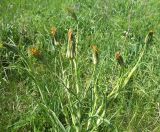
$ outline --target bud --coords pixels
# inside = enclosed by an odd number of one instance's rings
[[[145,44],[151,43],[153,41],[153,37],[154,33],[152,30],[150,31],[149,32],[146,36],[145,39],[144,43],[145,41]]]

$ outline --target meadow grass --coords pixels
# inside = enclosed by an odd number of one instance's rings
[[[23,0],[1,0],[0,3],[0,131],[53,131],[62,132],[69,131],[73,132],[100,131],[108,132],[118,131],[137,132],[141,131],[150,132],[160,132],[160,36],[160,0],[89,0],[85,1],[69,0],[35,0],[31,1]]]

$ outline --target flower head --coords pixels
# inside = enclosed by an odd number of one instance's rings
[[[51,33],[52,37],[55,37],[57,30],[57,28],[56,27],[52,27],[51,29]]]
[[[37,58],[40,58],[42,55],[38,49],[33,47],[34,48],[30,48],[29,50],[31,55]]]
[[[61,44],[56,40],[57,28],[56,27],[52,27],[51,30],[52,41],[54,42],[54,46],[55,44],[56,46]]]
[[[75,47],[76,49],[76,44],[75,39],[73,34],[73,30],[71,29],[69,29],[68,32],[68,44],[66,57],[69,58],[74,58],[76,54]]]
[[[92,50],[92,54],[93,64],[97,64],[99,60],[98,61],[99,57],[98,51],[99,53],[99,51],[96,45],[93,45],[91,46]]]
[[[124,67],[125,65],[123,58],[120,53],[121,52],[116,52],[115,57],[120,66]]]

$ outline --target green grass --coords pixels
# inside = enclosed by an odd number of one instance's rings
[[[137,132],[141,131],[150,132],[159,132],[160,128],[160,36],[160,0],[90,0],[78,2],[77,0],[35,0],[31,1],[23,0],[1,0],[0,3],[0,131],[56,131],[60,132],[67,131],[77,131],[81,132],[92,131],[106,132],[121,131]],[[77,51],[75,59],[68,59],[66,55],[68,43],[68,38],[67,33],[71,27],[73,30],[77,45]],[[92,45],[98,46],[99,63],[94,65],[92,61]],[[120,51],[125,63],[126,67],[121,67],[117,62],[115,58],[115,52]],[[50,31],[53,26],[57,28],[56,39],[61,45],[54,45]],[[38,58],[33,56],[28,50],[33,47],[37,48],[42,55]],[[153,40],[146,43],[144,41],[150,30],[154,30]]]

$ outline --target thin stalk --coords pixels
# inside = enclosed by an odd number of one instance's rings
[[[75,86],[76,84],[76,90],[78,96],[80,90],[79,89],[78,80],[77,67],[76,61],[77,60],[73,59],[74,68],[75,72],[75,84],[76,82]]]
[[[93,116],[94,112],[95,111],[98,99],[97,88],[95,81],[96,80],[92,80],[94,81],[94,87],[92,89],[92,99],[91,103],[94,99],[94,103],[91,108],[91,113],[89,115],[90,117]],[[91,123],[91,118],[90,118],[87,125],[87,130],[89,130]],[[96,70],[96,65],[94,65],[93,72],[93,76],[91,77],[94,77]]]
[[[128,83],[130,79],[133,74],[137,69],[142,58],[144,54],[146,48],[146,44],[145,43],[144,47],[141,52],[137,62],[135,65],[128,74],[128,75],[123,81],[123,77],[122,79],[121,77],[117,84],[113,89],[111,93],[106,97],[109,98],[113,96],[114,96],[115,99],[118,95],[118,92],[120,88],[123,89]]]

